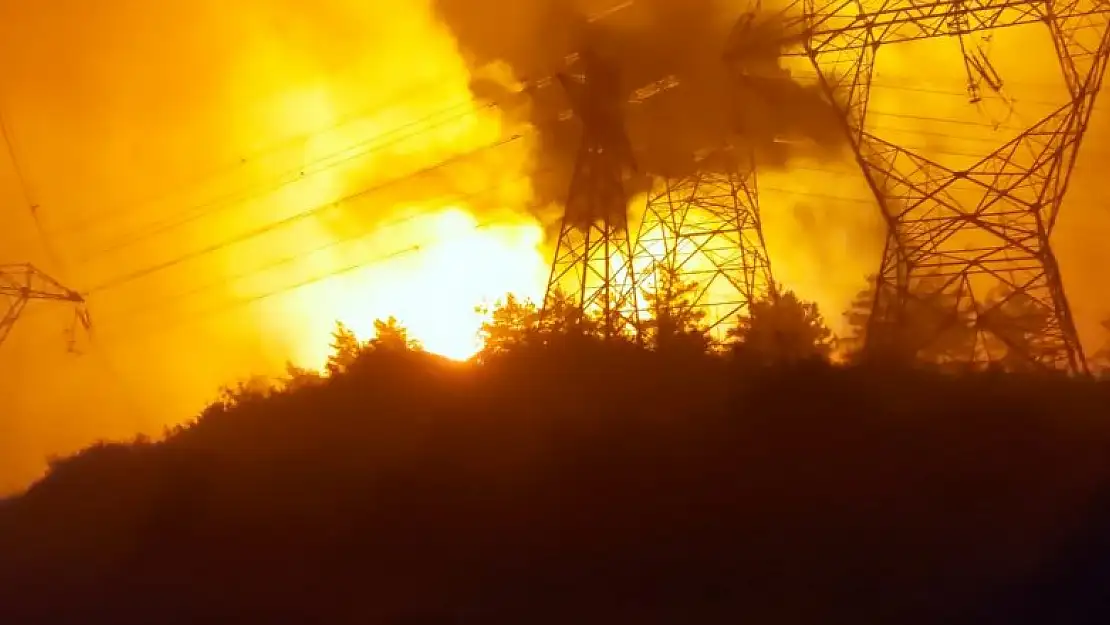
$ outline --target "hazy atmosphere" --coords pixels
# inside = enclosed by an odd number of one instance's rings
[[[248,0],[0,2],[0,394],[0,625],[622,625],[1104,625],[1110,621],[1110,334],[1110,208],[1104,179],[1110,157],[1110,105],[1096,97],[1110,61],[1110,5],[1105,0],[744,2],[728,0]]]
[[[779,281],[820,306],[833,331],[842,330],[842,314],[878,264],[883,229],[877,208],[813,88],[804,86],[813,69],[792,60],[783,64],[798,81],[767,80],[767,92],[729,93],[714,62],[743,3],[681,0],[499,3],[482,0],[321,0],[309,4],[287,0],[169,3],[132,0],[21,2],[0,2],[0,104],[13,150],[0,167],[3,262],[31,262],[88,297],[94,333],[78,341],[79,354],[67,354],[62,334],[72,313],[46,303],[32,303],[0,350],[0,385],[7,400],[0,416],[0,492],[21,488],[41,473],[47,456],[71,452],[97,439],[157,433],[192,416],[215,396],[218,387],[252,375],[281,373],[286,362],[321,367],[336,319],[369,334],[374,319],[393,315],[430,351],[462,359],[475,352],[481,316],[473,310],[510,292],[537,300],[546,286],[552,237],[576,139],[558,143],[561,97],[515,98],[521,81],[550,75],[581,42],[582,22],[596,21],[599,40],[611,42],[631,99],[640,86],[693,67],[706,68],[672,89],[630,107],[628,132],[647,173],[678,167],[665,156],[697,149],[741,105],[741,126],[765,132],[754,144],[786,138],[793,148],[757,149],[765,235]],[[990,52],[1018,114],[987,100],[978,109],[968,103],[957,49],[949,42],[912,44],[880,56],[873,92],[871,122],[901,142],[935,155],[981,153],[1044,113],[1064,96],[1047,36],[1032,26],[998,33]],[[1110,115],[1097,106],[1054,242],[1078,326],[1093,351],[1101,340],[1099,323],[1110,314],[1103,269],[1110,263],[1110,213],[1099,174],[1110,153]]]

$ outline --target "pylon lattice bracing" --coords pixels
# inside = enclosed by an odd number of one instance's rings
[[[561,294],[567,303],[584,315],[598,316],[601,320],[606,337],[638,332],[639,324],[627,213],[628,200],[624,186],[624,174],[634,168],[631,150],[624,129],[622,110],[624,102],[615,74],[591,54],[582,54],[585,76],[580,84],[562,74],[560,78],[571,99],[574,111],[582,126],[582,138],[563,217],[543,309],[545,314],[558,303],[554,300]]]
[[[774,287],[760,219],[754,164],[747,167],[737,166],[734,159],[726,158],[724,167],[710,167],[683,178],[664,178],[659,180],[649,197],[637,240],[635,266],[642,291],[651,291],[663,287],[669,277],[674,277],[697,286],[693,296],[686,304],[705,313],[704,321],[718,338],[724,338],[722,331],[748,310],[752,303],[768,296]],[[726,150],[712,156],[727,156]]]
[[[7,339],[23,311],[32,300],[40,300],[66,303],[75,307],[74,325],[69,331],[70,349],[74,347],[76,326],[91,327],[84,299],[80,294],[62,285],[56,280],[30,264],[0,265],[0,300],[4,305],[0,319],[0,346]]]
[[[867,339],[868,351],[936,361],[947,359],[978,365],[1000,361],[1015,367],[1034,366],[1078,372],[1087,368],[1050,240],[1105,69],[1110,45],[1110,3],[1106,0],[1027,1],[999,0],[891,0],[863,3],[853,0],[805,1],[801,18],[793,18],[796,45],[786,53],[808,57],[826,94],[839,110],[858,162],[882,209],[888,232]],[[869,133],[865,123],[876,54],[884,45],[949,36],[960,40],[969,34],[1025,24],[1047,24],[1069,95],[1067,102],[967,168],[955,169]],[[978,67],[968,55],[964,49],[965,66]]]

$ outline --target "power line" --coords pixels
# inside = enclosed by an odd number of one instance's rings
[[[403,218],[375,225],[373,229],[328,242],[319,246],[277,259],[262,266],[221,279],[210,282],[196,288],[164,298],[160,298],[158,306],[140,306],[124,311],[123,314],[127,314],[159,309],[165,307],[165,304],[186,299],[197,294],[236,282],[300,260],[310,255],[377,234],[383,230],[408,222],[435,214],[433,211],[423,211]],[[869,204],[874,201],[869,198],[855,198],[817,193],[803,193],[773,186],[765,188],[797,195],[808,195],[816,197]],[[455,196],[454,201],[488,193],[515,180],[510,180],[467,196]],[[481,223],[482,227],[494,226],[501,222],[491,221]],[[389,259],[394,258],[390,254]]]
[[[427,123],[437,117],[449,115],[436,123],[432,128],[454,121],[490,108],[503,108],[505,103],[491,97],[477,98],[470,97],[461,99],[454,104],[434,110],[420,118],[388,129],[352,146],[317,159],[309,163],[309,167],[353,150],[357,147],[368,145],[405,129]],[[277,144],[275,148],[259,151],[249,160],[245,158],[239,162],[237,167],[277,152],[286,144],[307,142],[313,138],[362,119],[370,118],[374,114],[357,114],[323,129],[310,132]],[[52,233],[69,235],[83,232],[101,223],[104,215],[100,215]],[[551,76],[525,80],[519,83],[521,92],[534,91],[545,87]],[[287,182],[279,182],[269,189],[281,187],[301,179],[305,166],[288,170],[273,178],[282,178],[294,175],[294,179]],[[215,174],[202,177],[196,184],[184,186],[182,190],[194,188],[218,175],[222,170]],[[143,202],[133,210],[117,211],[113,214],[124,216],[135,213],[137,209],[154,202]],[[340,162],[345,162],[369,152],[385,149],[381,147],[363,153],[359,153]],[[419,136],[424,133],[414,133],[385,145],[390,145],[401,140]],[[389,107],[373,108],[375,113],[386,111]],[[393,108],[403,98],[393,100]],[[429,81],[423,86],[430,86],[435,81]]]
[[[453,156],[416,171],[399,176],[340,198],[295,214],[279,221],[269,223],[228,240],[223,241],[107,281],[85,292],[91,294],[107,290],[198,258],[277,230],[287,225],[298,222],[351,201],[413,179],[442,169],[471,157],[503,146],[515,142],[549,123],[558,123],[562,120],[555,119],[532,124],[522,132]]]
[[[169,304],[190,298],[195,295],[235,283],[241,280],[262,274],[282,266],[292,264],[309,256],[381,233],[395,227],[437,214],[438,210],[425,210],[397,219],[375,224],[369,230],[361,230],[349,236],[331,240],[315,247],[284,256],[258,267],[213,281],[187,291],[159,299],[155,306],[137,306],[116,315],[127,315],[165,308]],[[505,180],[476,192],[464,194],[456,194],[435,203],[440,205],[469,200],[494,192],[521,179],[518,177]],[[490,226],[500,222],[490,220]]]
[[[439,82],[433,79],[404,90],[404,95],[379,102],[371,106],[364,107],[353,113],[344,116],[334,123],[325,127],[306,132],[274,142],[243,157],[234,163],[214,167],[206,172],[145,199],[119,204],[116,208],[105,211],[98,211],[96,216],[51,232],[55,236],[63,236],[81,233],[102,223],[105,214],[125,216],[138,212],[142,208],[169,198],[174,194],[192,190],[220,176],[267,157],[310,141],[315,137],[331,132],[360,120],[369,118],[397,107],[402,103],[412,98],[418,91]],[[429,114],[434,115],[456,107],[453,105]],[[391,133],[399,128],[393,128],[386,132]]]
[[[63,269],[63,264],[45,231],[38,211],[39,207],[35,201],[16,149],[11,131],[7,122],[7,116],[0,106],[0,130],[16,179],[21,195],[34,223],[41,244],[49,260],[58,269]]]
[[[178,227],[224,209],[240,205],[236,204],[219,204],[193,212],[174,222],[164,222],[145,232],[130,235],[118,244],[101,249],[85,256],[81,260],[89,260],[94,257],[123,249],[139,243],[146,239],[172,230]],[[965,137],[944,133],[940,133],[910,129],[897,128],[888,126],[883,128],[899,132],[916,133],[933,136],[944,137],[962,140],[989,141],[985,138]],[[933,148],[929,149],[935,153],[973,157],[977,155],[949,150],[943,151]],[[346,157],[341,161],[321,168],[317,173],[325,171],[344,162],[358,157],[366,152]],[[244,202],[254,197],[259,197],[260,195],[244,195],[239,198],[240,202]],[[303,178],[299,177],[282,184],[291,184]],[[423,133],[417,132],[404,138],[410,138]],[[317,163],[322,163],[326,159],[322,159]],[[303,170],[300,176],[305,176]],[[935,118],[939,121],[943,118]]]
[[[18,156],[14,146],[12,137],[4,111],[0,108],[0,133],[5,144],[7,153],[15,174],[20,192],[28,209],[35,218],[37,224],[37,211],[38,207],[34,201],[26,178]]]
[[[27,262],[22,265],[0,265],[0,300],[7,304],[0,319],[0,344],[5,340],[31,300],[48,300],[67,303],[74,307],[74,315],[69,338],[69,346],[72,351],[76,332],[79,326],[88,327],[90,323],[84,297]],[[45,233],[28,183],[25,176],[3,110],[0,106],[0,131],[22,195],[33,220],[43,248],[56,269],[63,270],[63,264]]]
[[[166,220],[146,226],[144,230],[122,236],[107,247],[85,255],[81,261],[86,261],[98,255],[114,252],[132,245],[139,240],[163,233],[224,209],[239,205],[245,202],[307,179],[309,175],[324,173],[341,165],[372,153],[380,151],[402,141],[422,136],[443,125],[492,108],[503,108],[504,104],[490,97],[476,101],[469,99],[433,112],[421,118],[392,128],[339,151],[330,153],[301,167],[291,169],[272,177],[269,181],[240,190],[215,200],[175,213],[170,217],[179,217],[177,221]],[[383,143],[378,143],[393,134],[428,123],[433,124]],[[525,83],[527,89],[537,89],[543,80]],[[547,122],[535,122],[532,127],[537,127]],[[434,119],[446,115],[441,119]]]
[[[370,117],[369,110],[378,113],[397,107],[397,103],[405,100],[406,96],[388,99],[388,104],[365,107],[352,114],[347,115],[328,127],[311,131],[273,143],[232,165],[214,168],[210,173],[200,175],[191,183],[186,183],[179,188],[186,189],[198,186],[220,174],[243,165],[260,157],[275,153],[285,146],[307,141],[315,136],[332,131],[349,123]],[[539,77],[517,80],[517,86],[521,92],[538,90],[546,86],[560,69],[554,69]],[[410,94],[418,93],[428,87],[441,84],[444,74],[439,77],[427,80],[406,89],[405,93]],[[607,19],[626,8],[631,3],[625,3],[588,18],[591,23]],[[571,53],[558,60],[553,60],[544,64],[548,67],[566,66],[575,54]],[[85,227],[98,223],[102,216],[98,216],[80,223],[78,227]],[[500,105],[491,98],[481,98],[494,106]],[[138,202],[143,205],[158,201],[156,199]],[[473,100],[467,99],[463,104],[474,104]],[[430,115],[442,114],[443,109]],[[358,63],[350,63],[346,67],[354,66]],[[61,232],[52,232],[55,236]],[[70,228],[60,231],[67,232]]]
[[[260,157],[275,153],[286,146],[301,142],[306,142],[313,137],[336,129],[352,122],[369,117],[368,111],[380,112],[407,100],[408,95],[388,100],[386,104],[360,109],[358,113],[346,116],[335,123],[324,128],[305,133],[277,142],[269,147],[255,152],[250,157],[242,159],[236,166],[241,166]],[[52,235],[66,235],[86,231],[89,227],[102,223],[103,215],[98,216],[67,228],[48,233]],[[875,84],[895,89],[950,95],[966,95],[962,91],[949,91],[883,83]],[[455,107],[473,104],[470,99],[430,113],[425,119],[445,114]],[[198,184],[210,179],[218,174],[235,167],[219,168],[212,174],[199,177]],[[382,136],[399,131],[404,127],[422,123],[422,119],[385,131]],[[522,83],[530,89],[542,84],[546,77],[532,81]],[[434,81],[428,81],[406,91],[406,95],[418,91],[421,87],[433,84]],[[298,180],[303,176],[296,176],[293,180],[283,183],[277,183],[277,188]],[[126,246],[126,240],[119,244],[111,247],[110,251]],[[285,173],[295,175],[305,168],[301,167]],[[490,101],[485,106],[498,106],[498,103]],[[980,122],[963,122],[978,126]],[[319,160],[323,161],[335,155],[329,155]],[[906,115],[889,113],[889,115],[900,116]],[[461,116],[474,111],[465,111]],[[918,119],[926,119],[919,116],[912,116]],[[129,214],[135,211],[127,211],[123,214]],[[883,113],[875,110],[876,115]],[[191,188],[188,184],[182,188]],[[931,118],[940,121],[942,118]],[[367,141],[372,142],[376,137]]]
[[[277,230],[284,226],[304,220],[351,201],[371,194],[412,178],[439,170],[453,163],[461,161],[471,156],[517,141],[525,135],[518,134],[451,157],[411,174],[391,179],[335,200],[252,230],[238,236],[136,271],[110,280],[88,290],[87,294],[102,292],[212,253]]]
[[[166,220],[148,226],[145,230],[124,236],[106,247],[83,256],[83,260],[125,249],[145,239],[170,231],[199,219],[242,204],[251,199],[263,196],[306,179],[312,175],[324,173],[341,165],[385,149],[402,141],[423,135],[429,129],[395,138],[386,143],[373,145],[381,135],[316,160],[303,167],[287,171],[273,178],[282,180],[275,183],[267,183],[232,194],[218,200],[185,210],[169,217],[177,216],[177,220]],[[478,110],[469,109],[439,122],[435,127],[494,106],[490,104]],[[415,126],[429,118],[424,118],[404,126]],[[392,130],[387,134],[403,130],[403,127]],[[339,158],[334,162],[327,161]]]
[[[253,193],[249,190],[242,190],[221,199],[178,213],[182,217],[176,221],[166,221],[150,225],[142,232],[122,237],[109,246],[83,256],[81,260],[86,261],[96,256],[121,250],[149,237],[157,235],[228,207],[230,202],[242,202],[302,180],[307,177],[306,171],[315,166],[322,166],[308,173],[321,173],[371,152],[383,149],[397,142],[425,134],[417,131],[361,152],[357,148],[368,146],[392,134],[426,123],[437,116],[448,114],[453,108],[466,107],[463,111],[440,120],[424,132],[430,132],[432,128],[475,113],[484,108],[502,106],[497,102],[489,99],[479,110],[472,109],[473,103],[470,99],[434,112],[422,118],[391,129],[355,145],[313,161],[309,166],[290,170],[277,177],[282,179],[265,187],[258,185]],[[930,121],[958,123],[969,125],[998,128],[987,123],[877,111],[872,114]],[[927,91],[910,87],[891,87],[910,90]],[[329,164],[325,163],[337,157],[342,157],[339,161]]]
[[[877,87],[885,89],[961,97],[969,97],[966,90],[957,90],[941,89],[912,85],[908,81],[904,81],[899,84],[897,80],[888,81],[878,80],[872,80],[870,84],[873,88]],[[1040,105],[1055,108],[1066,104],[1066,102],[1052,102],[1045,100],[1022,98],[1018,102]],[[1054,88],[1057,86],[1044,83],[1027,83],[1010,81],[1011,83],[1040,88]],[[812,78],[816,78],[817,74],[811,70],[795,72],[795,75],[805,75]],[[1092,110],[1096,112],[1103,111],[1102,107],[1096,105]]]
[[[164,324],[160,326],[155,334],[159,334],[168,329],[179,327],[186,324],[215,316],[217,314],[263,301],[279,295],[290,293],[327,280],[362,270],[418,251],[425,248],[429,244],[417,244],[383,255],[374,257],[367,261],[350,264],[314,277],[277,289],[268,291],[252,296],[238,299],[215,306],[183,318],[175,323]],[[500,222],[490,222],[478,223],[474,229],[490,227]],[[142,333],[136,333],[132,330],[128,333],[132,336],[142,336]]]
[[[160,332],[203,319],[223,312],[255,303],[336,277],[390,261],[426,248],[428,244],[423,243],[406,247],[384,255],[374,257],[367,261],[347,265],[303,281],[256,295],[233,300],[189,315],[177,323],[164,324],[158,328]],[[271,270],[319,252],[375,234],[385,228],[432,214],[429,210],[384,224],[377,224],[374,229],[327,243],[320,246],[278,259],[256,268],[162,299],[159,305],[151,307],[136,307],[122,314],[149,312],[163,308],[168,303],[185,300],[200,293],[218,288]],[[873,204],[874,198],[856,198],[816,192],[802,192],[792,189],[763,185],[763,189],[780,192],[791,195],[799,195],[864,204]],[[478,222],[474,229],[491,227],[503,223],[495,220]],[[489,193],[491,188],[478,193]]]
[[[181,264],[274,231],[340,205],[418,176],[440,169],[478,153],[505,145],[523,137],[523,135],[515,135],[509,138],[448,159],[416,172],[392,179],[374,187],[365,189],[342,198],[297,214],[277,222],[272,222],[236,237],[134,272],[107,282],[89,290],[89,294],[101,292]],[[814,193],[763,185],[763,189],[798,195],[804,195],[827,199],[865,203],[872,203],[872,198],[852,198],[824,193]],[[979,155],[963,152],[934,150],[939,152],[954,155],[975,157]],[[847,173],[826,168],[797,168],[837,174]]]
[[[162,309],[173,303],[188,299],[196,295],[252,277],[295,262],[311,255],[377,234],[383,230],[434,214],[434,211],[423,211],[397,220],[376,224],[370,231],[361,231],[353,235],[334,240],[315,247],[282,257],[250,270],[207,283],[192,289],[159,299],[155,306],[136,306],[121,312],[116,312],[113,316],[129,315]],[[777,190],[797,195],[809,195],[831,199],[864,203],[870,203],[871,199],[851,198],[826,194],[798,192],[776,187],[766,187],[770,190]],[[520,178],[506,181],[476,193],[452,197],[451,202],[489,193]],[[490,227],[502,223],[494,220],[480,223],[478,227]],[[404,252],[414,252],[425,247],[422,245],[405,248]],[[399,254],[388,254],[383,260],[393,260]],[[371,262],[363,266],[370,266],[378,262]]]
[[[204,216],[227,206],[223,204],[212,206],[213,210],[204,210],[205,206],[199,207],[199,212],[192,213],[175,222],[156,224],[145,232],[127,236],[119,243],[87,255],[84,260],[100,254],[113,252],[136,243],[136,236],[143,238],[157,235]],[[873,115],[968,125],[979,126],[995,130],[1009,128],[1005,126],[996,126],[981,122],[878,111],[872,111]],[[982,137],[968,137],[946,133],[940,133],[924,130],[886,126],[882,128],[900,132],[915,133],[925,135],[972,141],[989,141]],[[338,162],[322,167],[309,173],[321,173],[350,160],[385,147],[380,146],[365,152],[359,152],[345,157]],[[300,181],[306,177],[305,168],[301,168],[295,178],[282,183],[277,188]],[[329,159],[342,155],[353,148],[348,149],[319,159],[311,164],[322,165]],[[257,194],[242,195],[237,199],[241,202],[263,195]],[[431,129],[407,135],[396,141],[420,136]],[[474,112],[465,110],[462,114],[440,121],[444,123]],[[403,129],[397,128],[383,134],[388,134]],[[975,156],[969,154],[951,153],[956,155]],[[495,102],[486,106],[498,106]],[[267,187],[266,191],[273,190]]]
[[[424,132],[413,132],[379,145],[374,144],[402,131],[429,123],[437,117],[447,116],[429,127],[426,131],[486,109],[504,106],[491,98],[475,101],[469,98],[431,112],[421,118],[396,126],[356,144],[324,156],[300,167],[290,169],[271,178],[271,181],[240,190],[181,212],[182,218],[176,222],[163,222],[147,226],[144,234],[152,236],[167,231],[225,207],[225,203],[244,201],[295,183],[306,178],[308,174],[320,173],[370,153],[382,150],[389,146],[404,140],[420,136]],[[370,116],[366,115],[361,117],[354,116],[326,128],[299,136],[276,145],[281,146],[301,141],[308,141],[311,137],[328,132],[344,125]],[[69,235],[87,231],[89,227],[103,223],[103,214],[99,216],[63,230],[51,232],[51,235]],[[133,241],[133,236],[124,236],[105,248],[85,255],[83,261],[100,254],[114,252],[129,246]],[[252,159],[276,152],[280,147],[256,152]],[[530,89],[542,83],[541,79],[525,83]],[[324,167],[327,162],[337,158],[341,159]],[[395,105],[405,98],[397,98],[392,101]],[[135,211],[127,211],[119,215],[130,214]],[[239,164],[245,164],[249,160],[243,159]]]
[[[100,285],[92,290],[103,290],[109,288],[114,287],[116,282],[127,282],[176,265],[196,257],[198,257],[225,247],[229,245],[261,235],[286,225],[292,221],[298,220],[304,217],[304,214],[298,214],[287,220],[270,224],[247,234],[246,236],[238,238],[209,247],[191,254],[185,255],[158,265],[141,270],[130,275],[122,277],[111,284]],[[148,233],[148,237],[170,229],[186,221],[200,217],[195,214],[185,219],[173,224],[165,223],[153,233]],[[940,118],[932,118],[893,113],[875,112],[878,114],[885,114],[890,116],[923,119],[934,121],[953,121]],[[319,210],[323,210],[341,202],[347,201],[365,193],[365,191],[340,200],[320,208]],[[405,176],[405,177],[389,181],[386,185],[394,184],[412,176]],[[475,112],[468,108],[468,110],[463,112],[459,117]],[[419,136],[423,132],[416,132],[407,136]],[[486,106],[496,106],[497,102],[491,102]],[[136,238],[132,237],[128,244],[136,242]],[[403,127],[394,129],[388,132],[395,132],[404,128]],[[957,153],[958,154],[968,156],[974,156],[969,154]],[[443,165],[442,163],[431,168],[437,168]],[[907,129],[906,132],[920,132]],[[418,175],[424,172],[417,172],[411,175]],[[327,158],[318,160],[317,162],[323,162]],[[970,122],[979,125],[986,125],[974,122]],[[405,125],[411,126],[418,122]],[[445,113],[448,109],[443,110]],[[467,102],[468,105],[472,103]]]

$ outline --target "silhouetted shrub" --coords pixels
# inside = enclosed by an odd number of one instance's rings
[[[1110,384],[1055,376],[988,373],[961,376],[792,358],[775,367],[685,350],[657,350],[563,330],[503,343],[476,363],[457,363],[423,352],[405,338],[389,344],[358,341],[329,377],[294,369],[286,381],[235,387],[191,424],[170,431],[163,441],[99,445],[62,460],[24,495],[0,507],[0,623],[72,623],[633,623],[1016,623],[1012,615],[1035,602],[1051,623],[1056,604],[1028,589],[1043,586],[1095,537],[1089,510],[1107,498]]]

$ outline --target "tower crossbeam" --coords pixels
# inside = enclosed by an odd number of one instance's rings
[[[3,313],[0,317],[0,346],[6,341],[16,323],[30,302],[37,300],[67,303],[75,307],[75,323],[88,328],[90,324],[84,298],[81,294],[64,286],[56,280],[31,264],[0,264],[0,302],[4,304]],[[70,339],[71,345],[74,338],[71,331]]]

